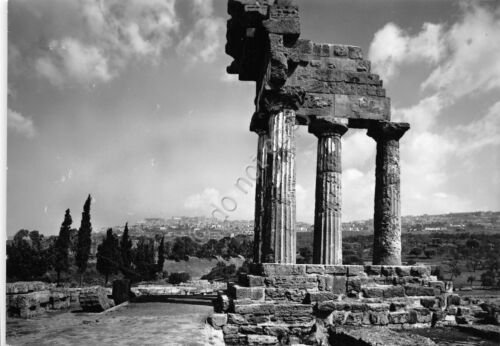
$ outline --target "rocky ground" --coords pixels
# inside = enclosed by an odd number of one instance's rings
[[[213,308],[207,300],[196,301],[191,299],[188,304],[182,301],[166,303],[132,303],[108,313],[50,312],[42,316],[27,320],[23,319],[12,318],[7,321],[7,344],[12,345],[160,345],[220,345],[223,336],[206,327],[205,321],[208,315],[212,313]]]

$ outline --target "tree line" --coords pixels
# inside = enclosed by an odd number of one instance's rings
[[[167,278],[174,283],[188,279],[179,273],[168,273],[163,270],[164,263],[166,259],[178,261],[187,260],[192,256],[203,258],[210,258],[217,257],[228,258],[240,255],[247,258],[251,256],[253,243],[250,237],[244,236],[228,237],[217,240],[213,239],[201,244],[188,237],[179,237],[171,241],[165,241],[164,237],[154,239],[143,236],[136,240],[135,247],[129,233],[128,225],[126,223],[121,237],[113,233],[112,228],[108,229],[104,238],[97,248],[95,269],[103,276],[106,284],[112,275],[120,275],[134,282]],[[90,194],[84,204],[80,229],[71,228],[73,221],[70,210],[66,210],[59,232],[58,236],[46,238],[37,231],[20,230],[7,245],[7,277],[8,281],[31,280],[42,280],[51,281],[48,275],[50,271],[55,272],[56,276],[55,281],[59,284],[64,274],[69,275],[73,273],[79,276],[80,286],[82,285],[84,275],[92,275],[93,266],[89,271],[89,262],[92,238],[92,228],[90,210],[92,200]]]

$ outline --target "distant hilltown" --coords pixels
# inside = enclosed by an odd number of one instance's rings
[[[190,217],[182,216],[169,218],[147,218],[134,224],[128,224],[130,235],[135,237],[156,235],[167,239],[188,236],[202,240],[215,239],[240,235],[253,235],[253,221],[243,220],[221,220],[216,218],[200,217]],[[402,232],[432,232],[455,231],[464,232],[468,231],[491,232],[500,231],[500,212],[474,212],[454,213],[435,215],[402,216]],[[345,222],[341,225],[344,232],[373,232],[373,219],[368,220]],[[297,232],[313,232],[313,225],[303,222],[297,222],[296,228]],[[115,233],[119,234],[123,233],[124,225],[111,227]],[[104,233],[107,228],[103,228],[97,233]]]

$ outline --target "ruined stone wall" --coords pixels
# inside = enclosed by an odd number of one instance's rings
[[[6,287],[6,295],[7,315],[10,317],[31,318],[42,314],[49,310],[54,310],[69,309],[70,305],[70,293],[68,288],[58,288],[46,283],[37,281],[32,282],[22,282],[8,283]]]
[[[226,293],[220,293],[215,304],[216,314],[212,317],[213,325],[223,330],[226,344],[230,345],[263,344],[288,344],[293,341],[304,342],[312,338],[321,338],[320,330],[335,326],[366,326],[373,325],[405,328],[431,326],[444,318],[443,311],[446,305],[445,292],[445,284],[432,275],[429,267],[421,266],[382,266],[334,265],[295,265],[261,264],[253,267],[250,274],[241,275],[238,284],[230,284]]]

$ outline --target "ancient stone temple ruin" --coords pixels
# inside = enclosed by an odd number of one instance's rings
[[[391,122],[389,99],[378,75],[371,73],[370,61],[364,59],[360,47],[339,44],[319,43],[300,38],[299,7],[292,0],[229,0],[226,53],[234,59],[226,71],[244,81],[254,81],[256,86],[255,109],[249,128],[258,135],[257,154],[257,179],[255,201],[254,263],[249,273],[240,276],[239,283],[230,285],[227,291],[218,295],[212,324],[222,328],[226,344],[287,344],[313,338],[316,343],[327,342],[333,332],[328,333],[328,327],[343,325],[429,325],[441,319],[440,310],[444,305],[444,284],[437,279],[426,266],[401,266],[401,238],[399,140],[409,128],[409,124]],[[342,265],[342,232],[341,227],[342,197],[342,137],[348,130],[365,129],[368,135],[375,140],[377,149],[374,224],[373,266]],[[318,138],[314,228],[313,265],[296,265],[295,126],[308,126],[308,131]]]
[[[367,134],[377,142],[375,205],[375,219],[374,264],[401,265],[400,226],[399,140],[410,127],[405,123],[390,122],[390,103],[378,75],[371,73],[369,61],[364,59],[360,48],[353,46],[317,43],[299,38],[300,34],[299,9],[293,1],[229,1],[228,11],[232,18],[228,22],[226,51],[234,60],[228,68],[228,73],[237,74],[241,81],[256,81],[255,111],[249,128],[258,134],[258,177],[255,206],[255,246],[254,261],[261,263],[295,263],[296,242],[295,237],[295,146],[294,129],[296,125],[308,126],[309,132],[318,137],[315,217],[314,222],[314,264],[342,264],[341,207],[341,137],[350,129],[368,129]]]

